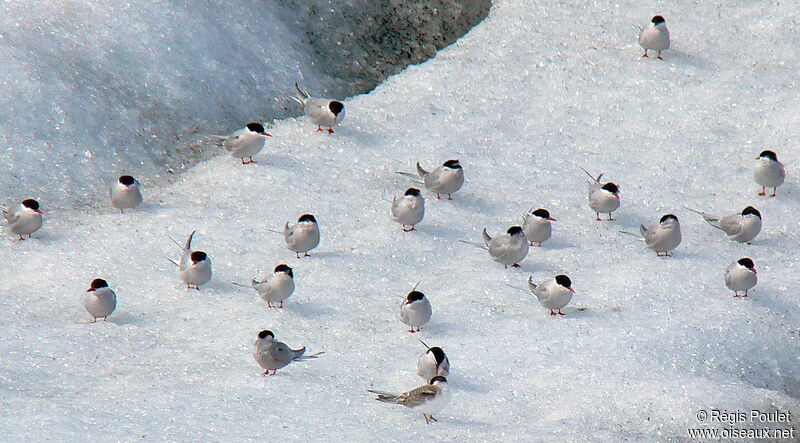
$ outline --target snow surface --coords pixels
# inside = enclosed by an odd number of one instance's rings
[[[0,254],[5,271],[0,279],[1,426],[7,440],[188,440],[217,439],[400,441],[435,439],[458,441],[534,440],[652,441],[684,440],[699,408],[783,410],[800,417],[800,315],[797,308],[798,184],[794,177],[798,123],[796,7],[788,2],[565,2],[537,4],[515,0],[497,0],[484,23],[430,61],[395,75],[372,93],[347,100],[347,120],[334,136],[318,132],[305,117],[275,122],[267,148],[251,166],[225,155],[203,162],[167,187],[144,187],[145,205],[121,216],[110,207],[63,211],[42,197],[46,225],[27,242],[5,235]],[[391,198],[411,183],[395,171],[412,171],[416,160],[429,167],[456,156],[465,167],[466,183],[450,202],[427,194],[426,216],[416,232],[404,234],[388,215]],[[414,369],[423,348],[417,338],[444,348],[450,358],[452,402],[429,426],[418,413],[375,401],[367,388],[401,392],[422,384]],[[530,253],[519,269],[504,270],[483,251],[457,240],[479,241],[483,226],[493,234],[521,221],[521,213],[532,207],[546,207],[556,219],[553,238]],[[265,378],[250,354],[257,332],[268,327],[285,343],[325,352],[319,359],[293,364]],[[730,242],[683,206],[725,214],[750,204],[762,210],[765,227],[752,246]],[[167,236],[182,240],[196,228],[195,246],[210,253],[216,276],[201,292],[185,290],[167,259],[180,252]],[[684,239],[672,259],[661,258],[618,231],[654,221],[668,211],[681,218]],[[539,281],[563,272],[570,276],[577,294],[564,317],[550,317],[532,295],[506,286],[524,287],[529,274]],[[295,268],[297,288],[282,310],[267,308],[254,291],[231,285],[267,275],[281,261]],[[272,231],[308,211],[319,219],[323,241],[309,258],[296,259]],[[615,222],[595,222],[586,202],[587,179],[577,164],[621,185],[622,203]],[[759,197],[751,175],[756,156],[764,148],[774,149],[790,170],[777,198]],[[663,61],[641,58],[635,35],[655,12],[664,15],[674,40]],[[117,292],[119,304],[107,323],[93,324],[80,303],[94,277],[104,277]],[[420,334],[410,334],[399,320],[400,300],[416,282],[433,304],[433,317]],[[722,281],[725,266],[744,255],[754,258],[760,281],[747,299],[734,299]]]

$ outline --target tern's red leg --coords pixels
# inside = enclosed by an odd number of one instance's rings
[[[24,241],[25,239],[21,234],[19,240],[20,241]]]
[[[281,301],[280,304],[279,308],[281,308],[282,310],[283,306],[283,301]]]
[[[331,128],[328,129],[329,134],[333,134],[334,132],[335,131]]]
[[[567,315],[565,313],[561,312],[561,311],[559,308],[558,314],[563,316]]]
[[[410,333],[414,333],[416,332],[413,328],[412,326],[409,330]]]
[[[603,220],[599,217],[599,213],[596,213],[596,221],[601,221]]]
[[[299,252],[296,252],[296,258],[298,258],[299,260],[300,256]]]
[[[550,314],[552,316],[558,315],[556,313],[556,312],[551,309]]]
[[[97,322],[97,318],[95,317],[94,316],[93,321],[92,323],[96,323]]]
[[[437,194],[437,200],[442,198],[441,197],[441,196],[438,192]]]
[[[777,187],[773,188],[773,194],[772,192],[771,197],[776,197],[777,188],[775,188]]]
[[[430,421],[429,417],[425,414],[422,415],[424,416],[426,420],[426,424],[430,424]]]
[[[324,130],[320,127],[322,126],[318,126],[317,132],[321,132]]]
[[[766,192],[766,187],[763,187],[762,185],[762,190],[758,195],[762,196],[766,196],[767,195]]]
[[[610,212],[609,215],[609,216],[607,220],[610,221],[614,221],[617,220],[613,218]]]
[[[642,57],[649,57],[647,51],[649,50],[645,49],[645,51]]]
[[[516,263],[511,266],[517,268],[518,268],[522,267],[517,263]]]
[[[311,255],[307,253],[309,252],[305,252],[304,255],[304,257],[308,257]]]
[[[661,60],[663,60],[662,56],[661,55],[661,51],[658,51],[658,53],[657,58]]]
[[[270,300],[269,302],[268,300],[268,308],[272,308],[273,307]]]
[[[429,416],[431,421],[436,422],[438,422],[438,420],[434,417],[431,415]]]

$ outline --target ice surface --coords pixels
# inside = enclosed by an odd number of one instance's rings
[[[394,76],[370,94],[348,99],[346,124],[333,135],[318,133],[306,118],[279,120],[256,164],[246,166],[226,155],[203,162],[169,186],[144,188],[145,206],[120,216],[107,204],[99,209],[65,210],[44,203],[46,224],[29,242],[3,238],[0,310],[0,388],[1,426],[7,439],[219,440],[488,441],[651,441],[684,440],[699,408],[782,410],[800,414],[798,279],[798,185],[793,172],[797,159],[798,106],[796,79],[798,30],[794,5],[742,1],[719,5],[702,2],[567,2],[535,4],[497,0],[486,21],[431,60]],[[426,193],[426,215],[417,232],[403,234],[388,216],[390,199],[410,185],[396,170],[413,171],[415,161],[432,166],[455,156],[465,167],[466,185],[448,202]],[[453,400],[433,425],[425,425],[421,414],[377,402],[366,388],[399,392],[420,385],[415,362],[424,349],[417,337],[449,354]],[[555,218],[553,238],[529,254],[519,270],[504,270],[483,251],[457,240],[479,241],[483,226],[494,233],[521,222],[521,214],[533,206],[547,208]],[[167,259],[180,253],[166,236],[182,239],[197,228],[194,244],[212,257],[216,277],[201,292],[185,290]],[[287,344],[325,352],[319,359],[291,365],[265,378],[250,354],[257,332],[266,327]],[[750,204],[762,211],[765,227],[751,246],[731,242],[683,206],[725,214]],[[668,211],[679,215],[684,238],[672,259],[661,258],[618,230],[653,222]],[[556,273],[568,273],[577,292],[564,317],[550,317],[532,295],[506,286],[524,287],[529,274],[542,281]],[[281,310],[269,310],[255,291],[231,285],[267,275],[281,261],[294,267],[297,289]],[[620,185],[622,200],[617,222],[595,222],[586,202],[586,177],[577,164]],[[309,258],[297,259],[271,231],[308,211],[320,221],[322,242]],[[777,198],[760,198],[751,174],[757,153],[773,148],[790,170]],[[663,61],[640,58],[636,29],[657,12],[665,16],[674,41]],[[94,277],[104,277],[117,292],[120,305],[107,323],[93,324],[81,305],[82,295]],[[417,281],[433,305],[433,317],[420,334],[410,334],[398,319],[401,299]],[[734,299],[722,281],[725,266],[742,255],[754,258],[760,281],[747,299]]]
[[[143,183],[160,184],[200,160],[220,152],[202,141],[205,134],[228,134],[250,122],[299,115],[301,111],[287,96],[294,93],[295,80],[317,95],[341,98],[372,89],[376,84],[408,64],[420,62],[454,40],[485,16],[489,0],[419,0],[397,4],[367,0],[290,2],[253,0],[198,2],[147,1],[139,2],[76,0],[65,2],[18,1],[4,2],[0,14],[0,193],[49,198],[51,202],[75,207],[94,202],[105,193],[105,182],[125,173],[134,173]]]

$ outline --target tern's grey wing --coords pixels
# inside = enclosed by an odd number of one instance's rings
[[[643,228],[643,233],[645,242],[648,246],[654,244],[658,239],[658,235],[659,233],[657,229],[651,228],[647,228],[642,225],[640,228],[640,232]]]
[[[275,342],[269,351],[269,355],[271,359],[278,363],[282,367],[290,363],[294,358],[294,351],[290,349],[287,345],[281,342]]]
[[[731,282],[732,276],[732,272],[734,265],[729,265],[725,272],[725,281],[726,285],[730,290],[732,287]]]
[[[392,217],[397,218],[398,216],[398,211],[400,204],[402,201],[402,199],[398,200],[395,196],[395,198],[393,198],[391,209],[391,213]]]
[[[646,238],[648,232],[648,228],[641,224],[640,227],[640,234],[644,237]]]
[[[448,374],[449,376],[450,367],[449,358],[445,357],[444,361],[440,364],[439,369],[440,374]]]
[[[723,231],[729,236],[733,236],[738,234],[742,228],[742,219],[741,215],[737,214],[726,216],[719,219],[717,225],[711,224]]]
[[[443,170],[441,166],[436,168],[425,176],[424,179],[426,187],[435,187],[441,183],[441,177]]]
[[[186,251],[182,254],[181,259],[179,265],[179,271],[184,271],[188,268],[191,256],[191,251],[189,250],[190,251]]]
[[[12,225],[18,221],[20,217],[20,212],[18,211],[14,211],[16,212],[9,212],[4,214],[9,225]]]
[[[405,406],[411,408],[418,406],[432,399],[436,396],[437,390],[434,385],[424,385],[402,394],[397,399],[397,403]]]
[[[242,135],[234,134],[224,140],[223,145],[227,150],[235,153],[245,145],[245,139]]]
[[[329,112],[328,105],[331,100],[320,98],[309,98],[306,102],[304,107],[306,114],[315,120],[320,119],[326,118]]]

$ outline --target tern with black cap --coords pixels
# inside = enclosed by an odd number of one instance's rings
[[[532,275],[528,280],[529,289],[534,294],[541,305],[550,310],[550,316],[561,315],[566,315],[561,310],[570,302],[575,291],[572,287],[572,282],[568,276],[561,274],[539,284],[534,283]]]
[[[762,227],[762,217],[760,212],[752,206],[746,206],[741,213],[737,213],[721,217],[704,212],[688,208],[687,209],[703,216],[704,220],[714,227],[721,230],[726,234],[727,238],[742,243],[749,243],[759,234]]]
[[[95,323],[99,317],[106,321],[108,316],[115,310],[117,303],[117,298],[115,293],[109,286],[106,280],[97,278],[92,281],[84,297],[84,306],[87,311],[93,318]]]
[[[774,192],[769,196],[774,197],[777,195],[777,187],[781,186],[785,180],[786,173],[784,165],[778,160],[775,152],[770,150],[764,150],[757,158],[757,162],[754,171],[754,180],[762,187],[762,191],[757,195],[766,196],[766,188],[772,187]]]
[[[589,188],[588,199],[590,208],[596,213],[596,220],[601,222],[600,213],[607,213],[609,222],[615,220],[612,216],[612,212],[616,210],[620,207],[620,199],[618,186],[612,182],[601,183],[600,180],[604,174],[602,173],[595,177],[585,169],[580,167],[592,180],[589,184]]]
[[[642,57],[648,57],[648,50],[653,50],[658,51],[657,58],[662,60],[661,52],[670,47],[670,35],[663,17],[659,15],[655,15],[651,20],[646,27],[641,30],[638,39],[639,43],[645,51]]]
[[[415,231],[415,225],[421,222],[424,218],[425,210],[424,200],[418,188],[408,188],[400,199],[393,197],[391,208],[391,219],[396,222],[402,225],[403,232]]]
[[[509,266],[516,267],[520,267],[519,263],[527,256],[529,249],[529,243],[521,227],[519,226],[511,226],[505,233],[492,238],[484,227],[482,232],[482,236],[485,246],[493,260],[502,264],[506,268]]]
[[[18,235],[20,241],[25,240],[24,235],[31,239],[31,234],[41,228],[43,221],[43,214],[38,201],[33,199],[25,199],[20,203],[6,208],[1,206],[0,208],[6,220],[5,225],[6,232],[13,234]]]
[[[267,303],[269,308],[273,308],[273,303],[280,303],[279,308],[283,308],[283,303],[293,292],[295,288],[295,284],[293,278],[293,269],[285,264],[280,264],[274,268],[273,276],[268,280],[259,281],[254,278],[251,282],[252,286]]]
[[[530,246],[537,246],[541,247],[544,241],[548,240],[551,236],[552,232],[551,222],[558,221],[550,215],[548,210],[540,208],[535,210],[531,209],[528,214],[523,214],[523,223],[522,228],[526,238],[530,242]]]
[[[120,210],[121,213],[124,213],[124,209],[130,209],[135,207],[142,203],[143,199],[141,194],[139,182],[131,175],[122,175],[110,186],[109,194],[113,207]]]
[[[725,282],[727,287],[734,292],[734,297],[738,297],[743,296],[747,298],[749,290],[756,286],[757,282],[757,273],[752,259],[748,257],[744,257],[732,263],[726,268],[725,275]],[[741,296],[739,292],[745,292]]]
[[[193,231],[186,240],[180,262],[169,259],[172,263],[178,266],[178,274],[183,283],[187,285],[187,289],[194,289],[199,290],[201,286],[209,282],[212,277],[212,266],[210,258],[205,252],[191,249],[191,243],[196,231]]]
[[[444,376],[435,376],[427,384],[404,393],[398,395],[387,392],[372,390],[367,391],[377,395],[376,400],[386,403],[397,404],[402,405],[415,411],[423,413],[427,424],[438,421],[433,415],[439,413],[449,402],[451,398],[448,382]]]
[[[276,371],[288,365],[294,361],[301,361],[316,358],[325,352],[320,352],[310,355],[305,355],[306,348],[292,349],[284,343],[280,342],[274,340],[274,334],[269,329],[260,331],[254,344],[253,356],[256,362],[265,370],[264,375],[275,375]]]
[[[328,133],[334,133],[333,127],[338,125],[345,119],[345,109],[344,105],[341,101],[324,98],[314,98],[309,94],[301,89],[296,82],[295,87],[301,97],[290,97],[295,101],[303,106],[305,112],[314,123],[318,125],[318,132],[323,131],[323,126],[328,127]]]
[[[299,216],[297,224],[290,226],[287,220],[284,228],[283,233],[287,249],[295,252],[298,259],[301,253],[305,256],[309,256],[309,252],[318,246],[320,242],[320,230],[316,218],[311,214],[307,213]]]

